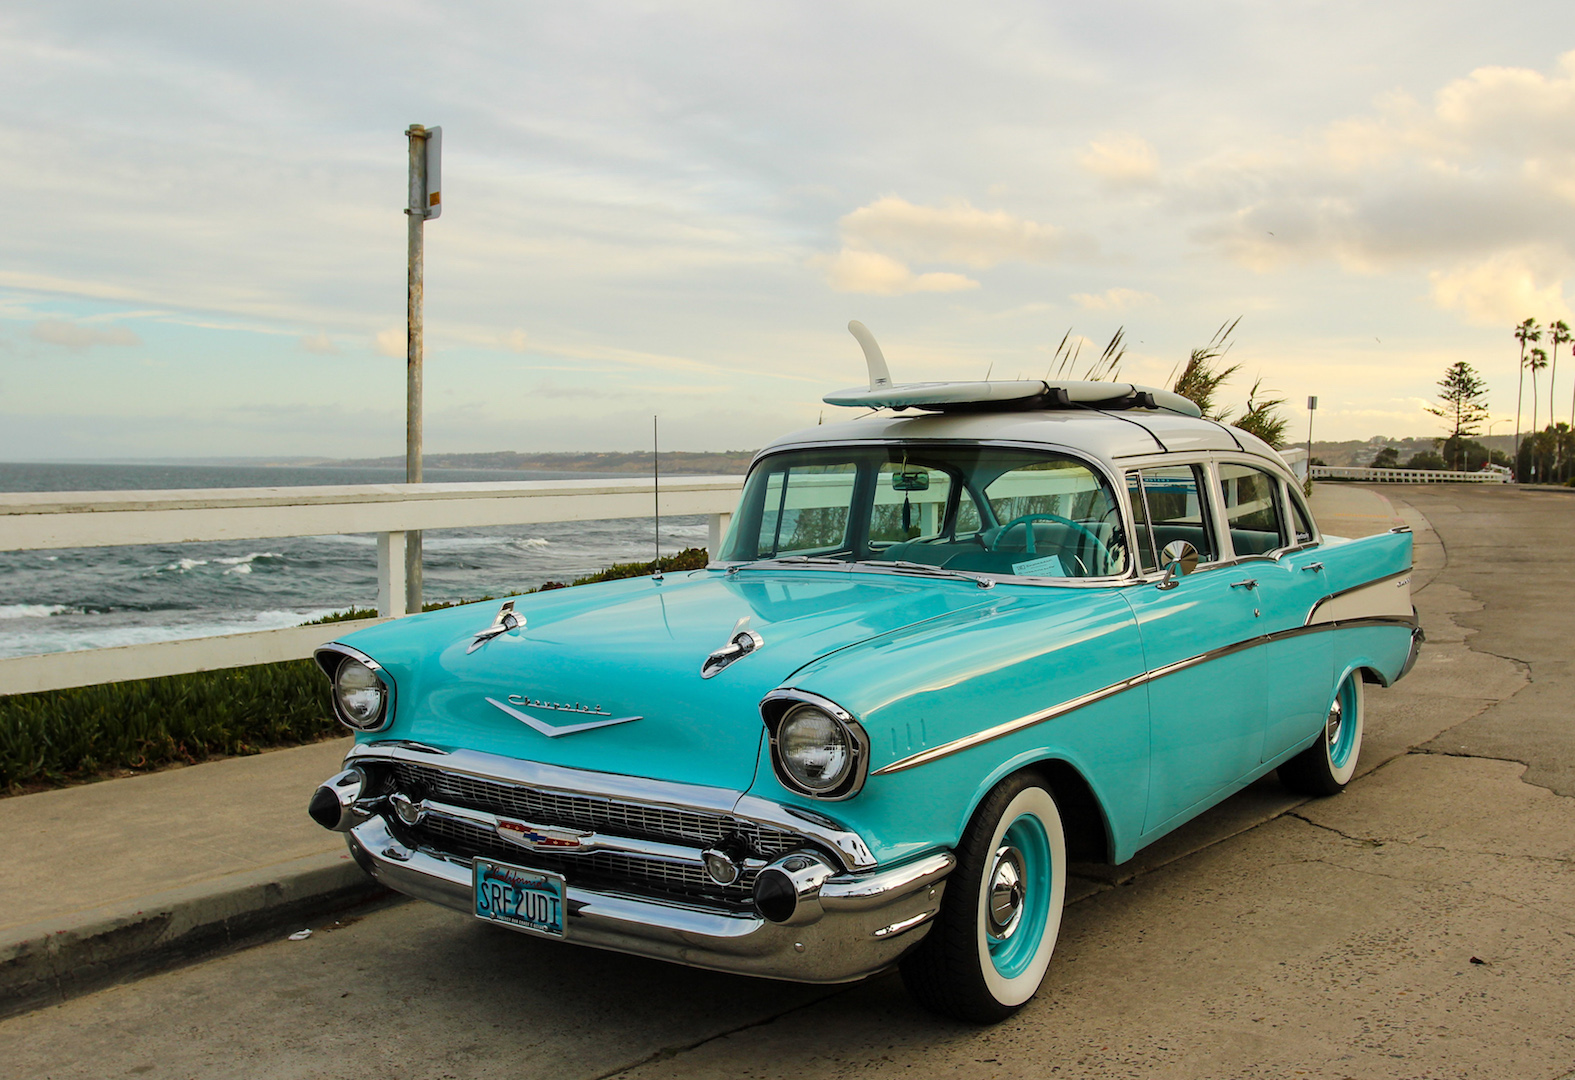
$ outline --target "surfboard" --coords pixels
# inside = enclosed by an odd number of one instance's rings
[[[993,405],[1004,408],[1141,408],[1162,410],[1194,417],[1203,415],[1195,403],[1168,390],[1124,382],[1076,380],[1024,380],[893,383],[884,356],[868,329],[855,320],[848,327],[863,348],[870,376],[870,386],[845,389],[825,395],[823,401],[834,406],[902,409],[913,408],[935,411],[987,410]]]

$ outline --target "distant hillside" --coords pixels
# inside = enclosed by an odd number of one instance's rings
[[[424,469],[433,472],[449,469],[535,470],[598,473],[623,473],[649,475],[652,471],[652,453],[574,452],[528,454],[508,451],[481,453],[426,454],[423,458]],[[724,452],[663,452],[660,457],[661,473],[676,475],[742,475],[756,452],[748,450]],[[359,467],[399,467],[404,465],[404,456],[335,461],[336,465]]]
[[[1434,436],[1395,438],[1376,437],[1366,440],[1353,440],[1337,442],[1314,441],[1313,455],[1329,466],[1369,466],[1377,452],[1386,447],[1394,447],[1402,463],[1416,453],[1438,448]],[[1497,435],[1490,438],[1481,436],[1469,437],[1490,449],[1512,454],[1514,448],[1512,435]]]

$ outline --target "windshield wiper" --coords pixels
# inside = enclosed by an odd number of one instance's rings
[[[898,560],[871,561],[860,561],[857,565],[873,569],[892,568],[901,573],[910,573],[951,578],[972,581],[982,589],[992,588],[996,583],[993,579],[977,573],[955,570],[929,564]]]
[[[783,557],[768,557],[734,565],[727,568],[727,574],[733,574],[741,570],[766,566],[789,565],[829,566],[850,570],[854,564],[850,560],[828,556],[818,556],[796,555]]]

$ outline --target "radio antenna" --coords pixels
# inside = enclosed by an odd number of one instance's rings
[[[658,417],[653,414],[653,488],[655,559],[653,577],[662,580],[662,570],[660,562],[660,515],[659,492],[660,477],[659,466],[659,450]]]

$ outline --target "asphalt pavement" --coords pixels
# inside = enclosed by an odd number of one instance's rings
[[[400,904],[307,921],[311,937],[289,941],[280,926],[269,943],[122,984],[0,1022],[0,1077],[377,1076],[731,1077],[912,1076],[1570,1078],[1575,1062],[1575,697],[1568,644],[1575,639],[1575,575],[1560,547],[1575,525],[1575,495],[1492,487],[1393,487],[1377,492],[1322,484],[1314,507],[1325,532],[1356,535],[1406,520],[1418,534],[1415,596],[1429,638],[1413,675],[1388,691],[1370,687],[1362,774],[1337,798],[1300,801],[1265,779],[1114,871],[1085,867],[1045,988],[1018,1017],[988,1030],[948,1023],[916,1010],[890,975],[845,988],[812,988],[725,976],[523,937],[423,904]],[[200,890],[203,841],[195,804],[174,830],[184,863],[127,853],[124,862],[146,882]],[[62,877],[0,880],[0,913],[31,902],[46,881],[70,904],[93,899],[93,874],[73,874],[42,843],[26,865]],[[13,854],[19,813],[54,827],[50,844],[72,832],[67,791],[0,801],[0,859]],[[229,878],[338,854],[299,853],[279,830],[256,850],[231,836]],[[305,804],[284,764],[254,766],[274,776],[280,823]],[[335,746],[295,750],[305,788],[329,765]],[[246,784],[233,764],[204,794],[246,798]],[[217,763],[95,788],[220,771]],[[135,903],[136,884],[107,886],[120,902]],[[145,799],[151,814],[179,788],[178,784]],[[114,834],[113,806],[98,805],[100,819]]]

